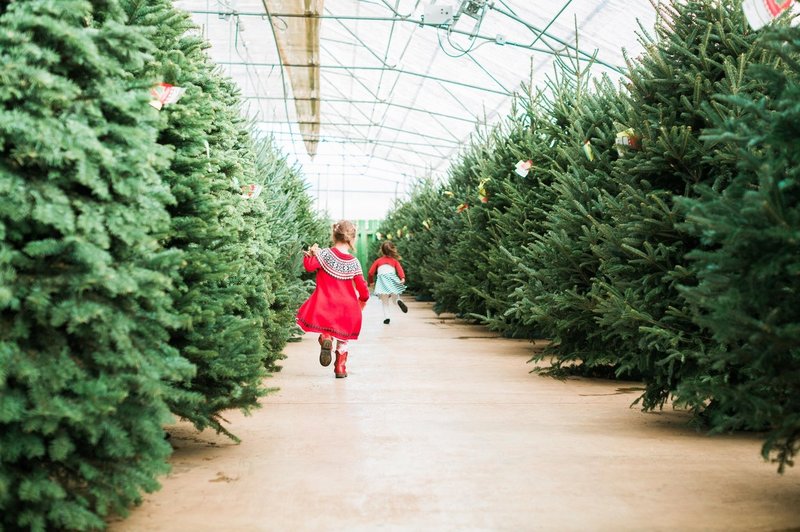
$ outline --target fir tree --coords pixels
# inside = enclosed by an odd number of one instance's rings
[[[718,100],[742,111],[721,121],[718,129],[708,131],[705,136],[710,141],[736,144],[737,171],[730,186],[721,194],[708,186],[699,187],[699,197],[682,201],[689,208],[686,229],[702,241],[703,247],[688,254],[699,282],[684,287],[683,293],[692,306],[693,320],[710,332],[718,343],[717,349],[688,353],[699,367],[698,374],[680,384],[676,398],[702,414],[715,432],[743,428],[769,431],[763,449],[765,459],[772,454],[782,470],[790,464],[800,445],[800,310],[798,306],[800,259],[797,236],[800,232],[800,156],[795,149],[800,138],[800,30],[786,27],[770,36],[769,47],[785,59],[780,69],[772,64],[751,67],[747,74],[765,82],[764,94],[719,96]]]
[[[662,406],[681,380],[699,371],[695,363],[686,357],[686,352],[713,349],[713,344],[691,319],[690,310],[678,291],[678,285],[695,283],[683,256],[699,244],[696,238],[678,229],[686,213],[674,199],[693,195],[695,187],[701,183],[721,190],[731,181],[736,157],[731,148],[702,141],[699,135],[720,116],[730,116],[736,112],[720,102],[705,106],[717,94],[754,93],[761,89],[760,81],[745,74],[747,65],[761,58],[764,52],[753,46],[758,37],[749,30],[738,2],[701,0],[689,3],[673,2],[664,4],[655,38],[644,36],[645,55],[630,64],[628,109],[620,128],[631,128],[642,137],[640,150],[631,150],[613,164],[612,178],[620,184],[619,193],[606,193],[600,198],[605,217],[594,225],[601,239],[593,249],[601,264],[591,294],[603,338],[618,350],[618,372],[642,373],[647,388],[641,400],[645,410]]]
[[[271,294],[268,317],[264,323],[267,346],[266,368],[272,370],[278,370],[277,362],[283,358],[282,350],[287,342],[300,331],[295,322],[296,311],[309,294],[310,285],[303,281],[302,250],[313,242],[324,243],[330,239],[328,223],[313,213],[312,201],[307,192],[308,187],[297,170],[289,165],[284,155],[280,154],[272,139],[258,139],[255,145],[255,174],[261,178],[264,189],[261,202],[247,202],[253,209],[253,223],[263,225],[264,230],[257,230],[263,247],[269,247],[274,254],[274,265],[270,273],[267,292]]]
[[[553,176],[547,186],[547,197],[552,199],[539,207],[544,213],[532,236],[532,242],[521,250],[520,267],[521,286],[511,297],[511,310],[528,323],[533,323],[551,343],[536,359],[549,359],[552,365],[545,371],[558,373],[569,365],[578,364],[588,373],[617,364],[614,344],[602,339],[596,321],[595,305],[589,296],[600,267],[600,260],[593,252],[600,239],[596,223],[604,219],[604,210],[600,200],[601,195],[615,191],[616,181],[610,177],[611,166],[618,156],[613,144],[616,131],[615,124],[622,112],[623,104],[618,91],[607,78],[592,84],[588,83],[588,65],[582,68],[578,62],[565,66],[552,83],[551,100],[545,114],[561,117],[558,123],[563,132],[553,137],[544,147],[539,159],[556,163],[544,168]]]
[[[173,334],[171,342],[183,356],[197,366],[197,376],[182,383],[183,394],[175,396],[169,405],[174,413],[190,421],[200,430],[209,426],[236,439],[221,423],[221,411],[237,407],[247,412],[266,391],[262,384],[266,354],[262,313],[269,304],[261,305],[259,298],[269,298],[262,269],[252,255],[253,232],[246,222],[247,208],[237,185],[251,182],[254,158],[245,122],[238,112],[240,102],[236,88],[219,74],[204,51],[208,43],[191,31],[193,26],[187,14],[176,10],[168,0],[123,0],[130,22],[148,32],[157,50],[154,61],[147,65],[149,75],[187,90],[178,104],[163,108],[159,142],[175,151],[172,165],[162,174],[177,200],[170,210],[172,225],[164,245],[184,252],[184,263],[175,281],[174,300],[184,326]]]
[[[152,47],[138,31],[124,25],[124,15],[116,1],[33,0],[2,5],[0,17],[0,245],[0,477],[0,529],[102,529],[104,515],[121,513],[145,491],[157,489],[156,475],[167,471],[165,460],[170,451],[161,424],[171,418],[164,402],[172,397],[167,381],[191,376],[191,368],[166,341],[177,321],[171,306],[171,277],[181,256],[177,251],[165,251],[159,243],[170,228],[165,205],[175,201],[157,173],[166,166],[169,154],[156,143],[155,111],[148,105],[151,80],[132,76],[147,60]]]
[[[543,96],[532,97],[528,95],[516,101],[508,118],[494,133],[493,149],[490,158],[483,164],[486,183],[488,216],[486,236],[480,250],[485,266],[485,276],[478,285],[471,288],[484,300],[485,313],[479,317],[488,327],[509,336],[532,338],[538,336],[538,328],[529,321],[525,312],[516,312],[510,308],[513,295],[526,286],[527,267],[522,256],[532,240],[531,234],[536,231],[547,214],[548,198],[542,196],[550,176],[548,167],[554,162],[544,154],[561,131],[561,123],[541,111]],[[525,177],[514,172],[517,162],[529,160],[534,164]]]
[[[278,370],[277,362],[283,358],[281,352],[287,341],[299,332],[295,319],[297,309],[308,296],[311,286],[303,280],[302,251],[310,242],[324,243],[330,239],[328,223],[312,213],[311,199],[307,193],[308,186],[297,171],[289,166],[285,157],[279,153],[272,139],[257,139],[249,135],[245,138],[251,143],[252,165],[248,164],[248,182],[260,185],[264,189],[259,197],[240,202],[243,209],[243,235],[249,268],[239,272],[247,277],[232,277],[230,282],[246,284],[249,288],[246,308],[264,334],[264,351],[263,364],[270,371]]]
[[[443,217],[449,218],[448,228],[451,238],[443,234],[447,241],[442,242],[436,257],[431,257],[425,275],[430,277],[429,284],[436,302],[435,308],[436,312],[451,312],[467,317],[474,313],[484,313],[483,302],[473,288],[479,286],[486,277],[485,249],[489,244],[487,238],[488,210],[482,206],[478,197],[478,187],[485,175],[484,165],[493,148],[490,139],[483,139],[478,131],[458,161],[449,168],[448,191],[452,195],[449,208],[439,214],[439,226]],[[400,228],[400,233],[394,233],[400,239],[407,228]]]

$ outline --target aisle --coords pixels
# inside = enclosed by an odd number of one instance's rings
[[[781,530],[800,526],[800,470],[796,467],[781,477],[759,457],[760,438],[747,436],[703,437],[685,426],[685,415],[671,411],[647,414],[627,407],[636,396],[635,383],[571,379],[563,382],[528,374],[529,343],[497,338],[487,330],[435,317],[428,304],[411,302],[408,315],[397,313],[389,326],[382,324],[379,303],[372,299],[366,310],[362,340],[352,346],[347,379],[333,379],[332,368],[318,366],[316,339],[310,336],[288,346],[284,369],[269,383],[281,389],[263,400],[263,408],[248,418],[232,412],[230,429],[244,440],[238,446],[210,432],[197,434],[184,423],[172,428],[175,450],[172,473],[162,480],[163,488],[111,529],[115,531],[194,531],[529,530]]]

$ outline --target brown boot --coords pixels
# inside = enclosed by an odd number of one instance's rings
[[[321,365],[326,366],[330,365],[331,361],[331,350],[333,342],[331,336],[321,335],[318,340],[321,347],[319,359]]]
[[[347,377],[346,366],[345,366],[347,358],[347,352],[341,353],[337,350],[335,353],[336,356],[334,366],[334,372],[336,378],[343,378]]]

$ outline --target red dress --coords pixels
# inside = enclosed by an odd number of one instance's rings
[[[334,248],[323,248],[318,251],[315,257],[304,256],[304,266],[307,271],[317,271],[315,290],[309,298],[300,308],[297,315],[297,323],[304,331],[326,334],[342,340],[354,340],[358,338],[362,322],[362,313],[359,301],[368,301],[369,293],[358,259]]]

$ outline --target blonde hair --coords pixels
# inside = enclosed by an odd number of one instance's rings
[[[355,247],[356,233],[357,229],[355,225],[348,220],[341,220],[333,224],[332,229],[332,239],[334,243],[347,243],[353,250]]]

